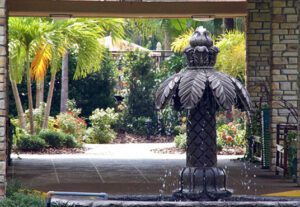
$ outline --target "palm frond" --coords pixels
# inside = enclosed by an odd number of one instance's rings
[[[24,76],[25,62],[26,52],[24,49],[24,47],[20,46],[21,42],[17,40],[14,40],[10,41],[8,46],[9,50],[9,75],[10,79],[14,80],[18,84],[22,82],[23,74]]]
[[[52,57],[51,48],[48,44],[44,45],[41,48],[37,49],[36,50],[35,55],[32,62],[31,63],[31,77],[38,81],[42,80],[45,76],[51,59]]]

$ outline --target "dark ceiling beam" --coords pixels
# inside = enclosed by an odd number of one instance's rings
[[[188,18],[192,16],[235,17],[242,16],[246,16],[246,0],[228,0],[218,1],[214,0],[177,2],[160,2],[156,1],[150,2],[123,2],[80,0],[8,0],[7,7],[9,16],[48,16],[51,14],[65,14],[72,15],[72,17],[136,17],[179,18]]]

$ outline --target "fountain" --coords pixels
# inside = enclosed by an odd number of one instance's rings
[[[184,53],[188,61],[188,65],[186,69],[173,75],[163,82],[156,93],[156,100],[155,104],[157,109],[163,109],[170,101],[175,110],[188,110],[186,167],[181,170],[179,181],[180,185],[179,189],[174,191],[173,195],[166,196],[158,195],[149,196],[141,195],[110,196],[106,194],[87,194],[59,192],[49,192],[48,206],[51,207],[51,198],[56,195],[68,196],[94,196],[94,200],[81,199],[73,199],[60,198],[52,201],[55,203],[63,203],[63,206],[92,206],[96,207],[107,206],[198,206],[300,206],[300,199],[296,199],[272,197],[240,196],[232,196],[230,191],[226,189],[226,174],[224,169],[217,167],[216,124],[216,120],[215,115],[218,109],[230,110],[233,105],[250,114],[252,107],[248,92],[238,80],[228,75],[215,70],[214,67],[219,49],[213,45],[213,42],[208,33],[202,26],[196,29],[190,40],[190,46],[185,49]]]
[[[219,49],[213,45],[213,42],[208,33],[203,27],[198,27],[190,40],[190,46],[184,50],[188,63],[188,66],[185,71],[175,74],[163,82],[156,95],[156,108],[161,109],[171,100],[176,110],[188,109],[186,167],[181,171],[180,186],[180,190],[174,194],[175,198],[192,200],[207,199],[214,200],[232,195],[226,188],[226,175],[224,170],[216,167],[217,161],[216,126],[216,120],[215,116],[217,109],[222,108],[228,111],[234,105],[247,112],[251,112],[251,102],[248,93],[241,83],[236,79],[228,75],[215,70],[214,67]]]

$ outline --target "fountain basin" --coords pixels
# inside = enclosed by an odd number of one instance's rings
[[[84,207],[145,207],[180,207],[184,206],[189,207],[197,207],[201,206],[206,207],[225,207],[227,206],[242,207],[300,207],[300,198],[274,197],[248,196],[232,196],[232,197],[216,201],[175,201],[175,198],[172,196],[159,196],[153,195],[154,196],[135,195],[129,196],[123,195],[125,196],[119,195],[121,196],[108,196],[106,200],[94,198],[83,199],[79,197],[53,197],[51,200],[51,205],[49,206],[56,207],[62,206],[65,207],[77,206]]]

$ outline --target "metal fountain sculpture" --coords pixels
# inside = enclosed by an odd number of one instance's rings
[[[174,196],[178,199],[201,200],[205,199],[214,200],[232,195],[226,188],[226,176],[225,171],[217,166],[216,123],[215,115],[218,109],[230,110],[233,105],[247,112],[251,112],[251,103],[248,92],[238,80],[224,73],[215,70],[214,67],[219,49],[213,43],[208,31],[202,27],[198,27],[190,39],[190,45],[184,51],[188,64],[187,68],[182,72],[176,73],[163,82],[156,93],[156,108],[161,109],[165,107],[168,102],[171,102],[176,110],[188,109],[186,167],[182,169],[180,176],[180,189],[174,192]]]

